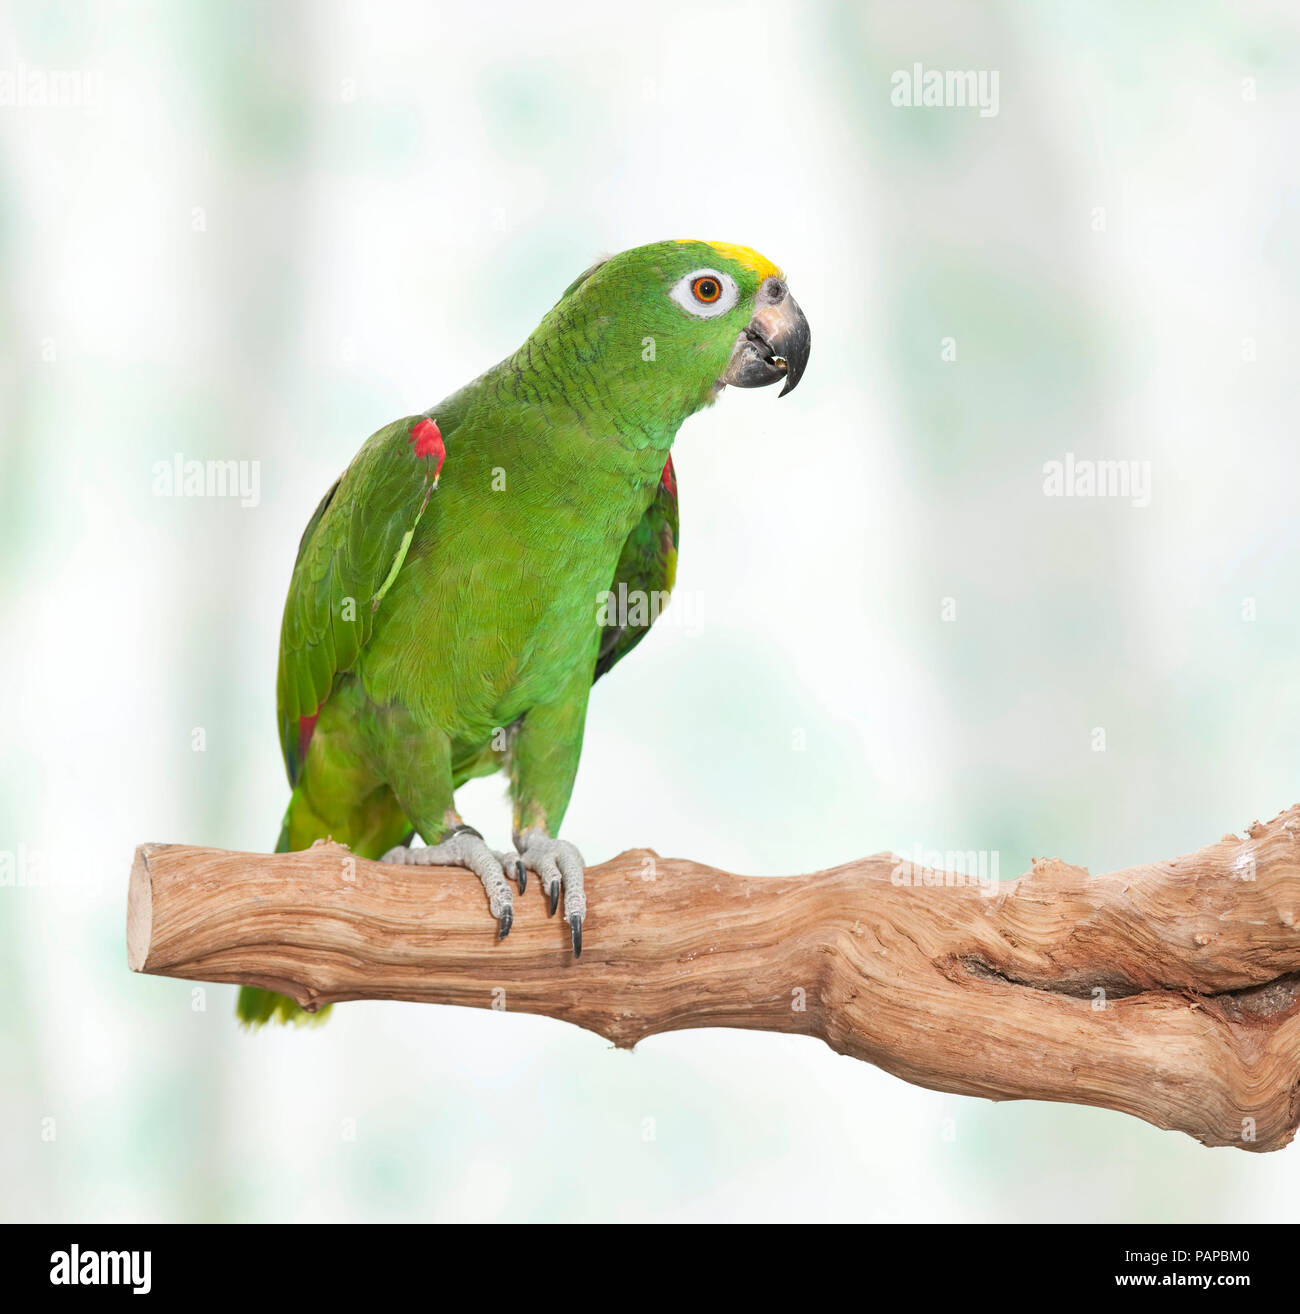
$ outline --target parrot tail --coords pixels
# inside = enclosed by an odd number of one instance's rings
[[[239,1021],[248,1029],[257,1029],[269,1021],[299,1025],[322,1023],[328,1016],[333,1005],[327,1005],[315,1013],[309,1013],[298,1005],[292,998],[264,988],[241,985],[238,995],[236,1014]],[[287,816],[275,848],[276,853],[290,851],[288,820]]]

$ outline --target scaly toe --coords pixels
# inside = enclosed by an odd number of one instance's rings
[[[586,914],[586,902],[584,884],[585,865],[579,850],[569,841],[556,839],[538,830],[532,830],[516,837],[516,844],[525,864],[536,873],[549,903],[549,912],[553,916],[559,908],[563,893],[564,913],[570,927],[574,956],[581,955],[582,929]]]
[[[471,871],[480,879],[487,896],[491,913],[498,921],[498,937],[503,940],[513,925],[512,893],[506,878],[501,856],[489,848],[480,833],[467,825],[448,832],[438,844],[417,848],[398,846],[383,855],[382,861],[406,865],[463,867]],[[511,863],[517,860],[510,854]]]

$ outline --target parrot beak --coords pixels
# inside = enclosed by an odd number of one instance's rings
[[[810,352],[810,327],[802,311],[781,278],[770,277],[765,280],[755,298],[755,314],[738,337],[727,367],[719,382],[743,388],[764,387],[784,377],[785,383],[779,395],[784,396],[795,388],[803,375]]]

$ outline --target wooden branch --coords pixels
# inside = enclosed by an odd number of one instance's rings
[[[564,1018],[627,1047],[656,1032],[714,1025],[806,1034],[919,1085],[968,1095],[1075,1102],[1120,1110],[1211,1144],[1270,1151],[1290,1142],[1300,1117],[1300,811],[1297,807],[1188,856],[1097,876],[1053,858],[992,889],[960,874],[926,871],[884,854],[805,877],[744,878],[636,849],[590,870],[583,957],[573,960],[563,919],[548,917],[535,879],[517,906],[512,934],[498,944],[479,881],[465,871],[380,865],[330,843],[292,854],[254,855],[179,846],[139,847],[131,875],[127,934],[129,967],[145,973],[271,987],[312,1008],[348,999],[395,999],[508,1009]]]

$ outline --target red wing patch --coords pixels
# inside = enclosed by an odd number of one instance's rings
[[[434,470],[433,483],[437,484],[446,454],[445,446],[440,429],[431,418],[423,418],[413,426],[409,436],[416,457],[422,459],[431,459],[436,462]]]
[[[662,471],[660,483],[671,496],[676,497],[677,491],[674,468],[672,463],[671,456],[669,456]]]
[[[315,713],[301,717],[298,724],[298,752],[299,770],[301,770],[301,764],[305,763],[306,754],[319,716],[319,707]]]

